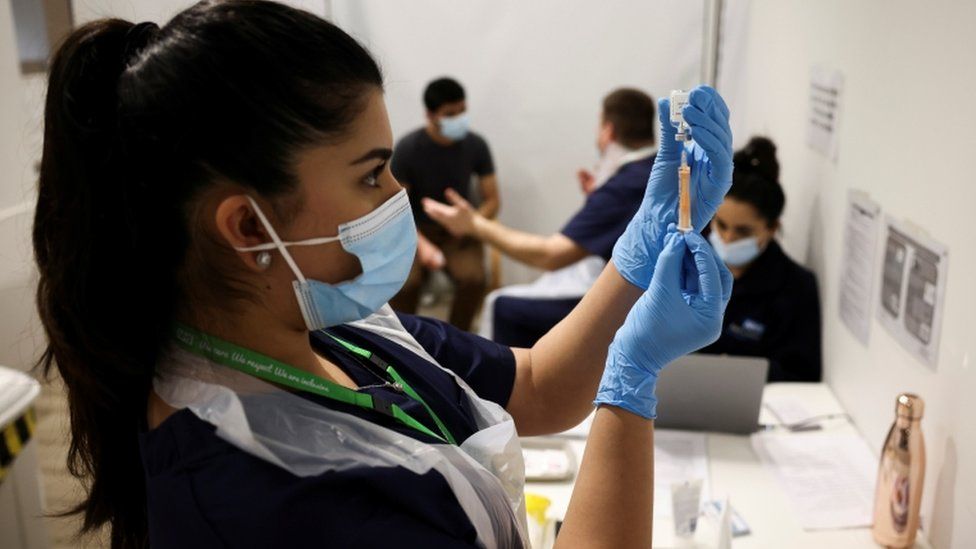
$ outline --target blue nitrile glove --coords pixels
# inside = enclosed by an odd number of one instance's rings
[[[631,283],[641,288],[647,288],[651,280],[657,256],[661,251],[667,225],[677,222],[679,184],[678,173],[684,144],[673,139],[676,131],[670,122],[670,101],[666,98],[657,102],[661,131],[661,142],[641,206],[614,247],[612,260],[619,273]],[[691,91],[688,103],[682,111],[695,143],[688,150],[687,160],[691,169],[692,223],[695,231],[700,232],[710,220],[721,203],[732,182],[732,136],[729,124],[729,110],[721,96],[712,87],[700,86]]]
[[[669,363],[716,340],[721,333],[723,314],[731,294],[732,275],[700,234],[693,232],[678,234],[673,223],[669,228],[648,289],[634,305],[610,346],[606,365],[594,404],[617,406],[646,418],[655,418],[657,400],[654,392],[659,371]]]

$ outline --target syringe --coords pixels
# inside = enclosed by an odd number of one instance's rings
[[[687,162],[687,152],[683,149],[681,155],[681,163],[678,171],[679,177],[679,211],[678,230],[682,232],[687,232],[692,230],[691,217],[690,178],[690,167]]]
[[[690,168],[687,162],[687,152],[682,146],[681,161],[679,169],[679,211],[678,230],[685,232],[692,231],[691,216],[690,185]],[[675,140],[682,143],[688,141],[690,137],[690,129],[683,118],[683,109],[689,103],[690,93],[682,90],[673,90],[670,95],[670,122],[676,128]]]

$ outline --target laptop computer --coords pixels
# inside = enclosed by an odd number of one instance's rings
[[[655,428],[677,429],[747,434],[757,431],[762,394],[768,370],[768,358],[721,355],[692,354],[683,357],[670,364],[660,373],[656,393],[658,400]]]

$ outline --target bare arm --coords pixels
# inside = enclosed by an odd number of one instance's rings
[[[545,270],[556,270],[567,266],[586,257],[589,253],[575,242],[562,234],[543,236],[513,229],[487,217],[472,208],[470,204],[450,188],[445,194],[450,205],[424,198],[423,206],[426,213],[456,236],[472,236],[492,245],[508,256],[531,266]]]
[[[576,308],[530,349],[512,349],[516,357],[516,378],[507,409],[514,418],[520,435],[546,434],[567,429],[581,422],[593,409],[592,403],[603,371],[608,347],[615,333],[643,291],[622,278],[611,262]]]
[[[443,268],[446,260],[442,251],[438,246],[433,243],[422,233],[417,230],[418,244],[417,258],[424,267],[431,270],[438,270]],[[409,182],[401,180],[399,182],[402,187],[409,192],[410,188]]]
[[[699,234],[669,231],[646,293],[641,296],[614,337],[596,400],[598,408],[558,545],[564,547],[646,548],[651,546],[653,525],[653,418],[656,412],[655,384],[661,369],[680,356],[715,340],[720,335],[724,309],[731,293],[732,276]]]
[[[512,229],[496,221],[477,216],[474,223],[474,234],[478,239],[491,244],[507,255],[525,264],[547,271],[557,270],[572,264],[584,258],[589,254],[586,249],[564,235],[559,233],[547,236],[543,236]]]
[[[637,548],[644,549],[652,547],[654,478],[653,421],[613,406],[601,406],[597,411],[564,522],[555,544],[555,548]]]
[[[480,192],[482,200],[481,204],[477,211],[482,216],[488,219],[495,219],[500,208],[500,197],[497,182],[497,178],[495,174],[491,174],[479,177]]]
[[[433,270],[438,270],[444,267],[446,260],[442,250],[419,231],[417,231],[418,243],[417,256],[421,264],[428,269]]]

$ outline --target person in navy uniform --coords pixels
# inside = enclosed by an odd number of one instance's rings
[[[520,437],[558,433],[595,414],[557,547],[651,547],[653,529],[655,385],[662,367],[717,338],[733,279],[701,234],[676,232],[649,213],[676,207],[679,157],[670,125],[661,127],[664,146],[645,195],[606,268],[579,306],[533,348],[510,348],[436,320],[395,313],[387,303],[405,285],[417,252],[417,233],[407,192],[390,171],[393,141],[379,66],[366,49],[338,27],[310,13],[276,2],[253,0],[200,1],[163,25],[102,18],[82,25],[65,38],[50,64],[33,240],[38,276],[37,310],[48,342],[38,366],[63,380],[71,413],[69,467],[86,488],[74,509],[83,533],[105,530],[112,548],[333,547],[528,548]],[[729,108],[713,88],[695,88],[683,112],[694,132],[714,132],[716,139],[695,143],[695,169],[705,176],[694,206],[707,220],[733,182]]]
[[[767,381],[819,381],[821,377],[821,330],[820,307],[816,277],[813,273],[789,258],[775,239],[786,198],[779,182],[779,166],[774,142],[764,137],[755,137],[734,156],[735,170],[731,189],[711,222],[709,239],[718,254],[726,263],[735,278],[732,296],[726,311],[721,338],[700,352],[765,357],[771,362]]]
[[[532,234],[508,227],[485,216],[452,191],[446,192],[447,204],[428,199],[423,204],[426,214],[457,237],[474,238],[488,243],[513,259],[547,272],[533,284],[502,288],[488,295],[479,334],[507,346],[530,347],[573,310],[610,258],[615,244],[640,205],[656,155],[655,136],[656,110],[653,98],[638,89],[620,88],[609,93],[603,100],[596,142],[601,158],[594,174],[582,169],[576,175],[587,200],[559,232],[546,236]]]

